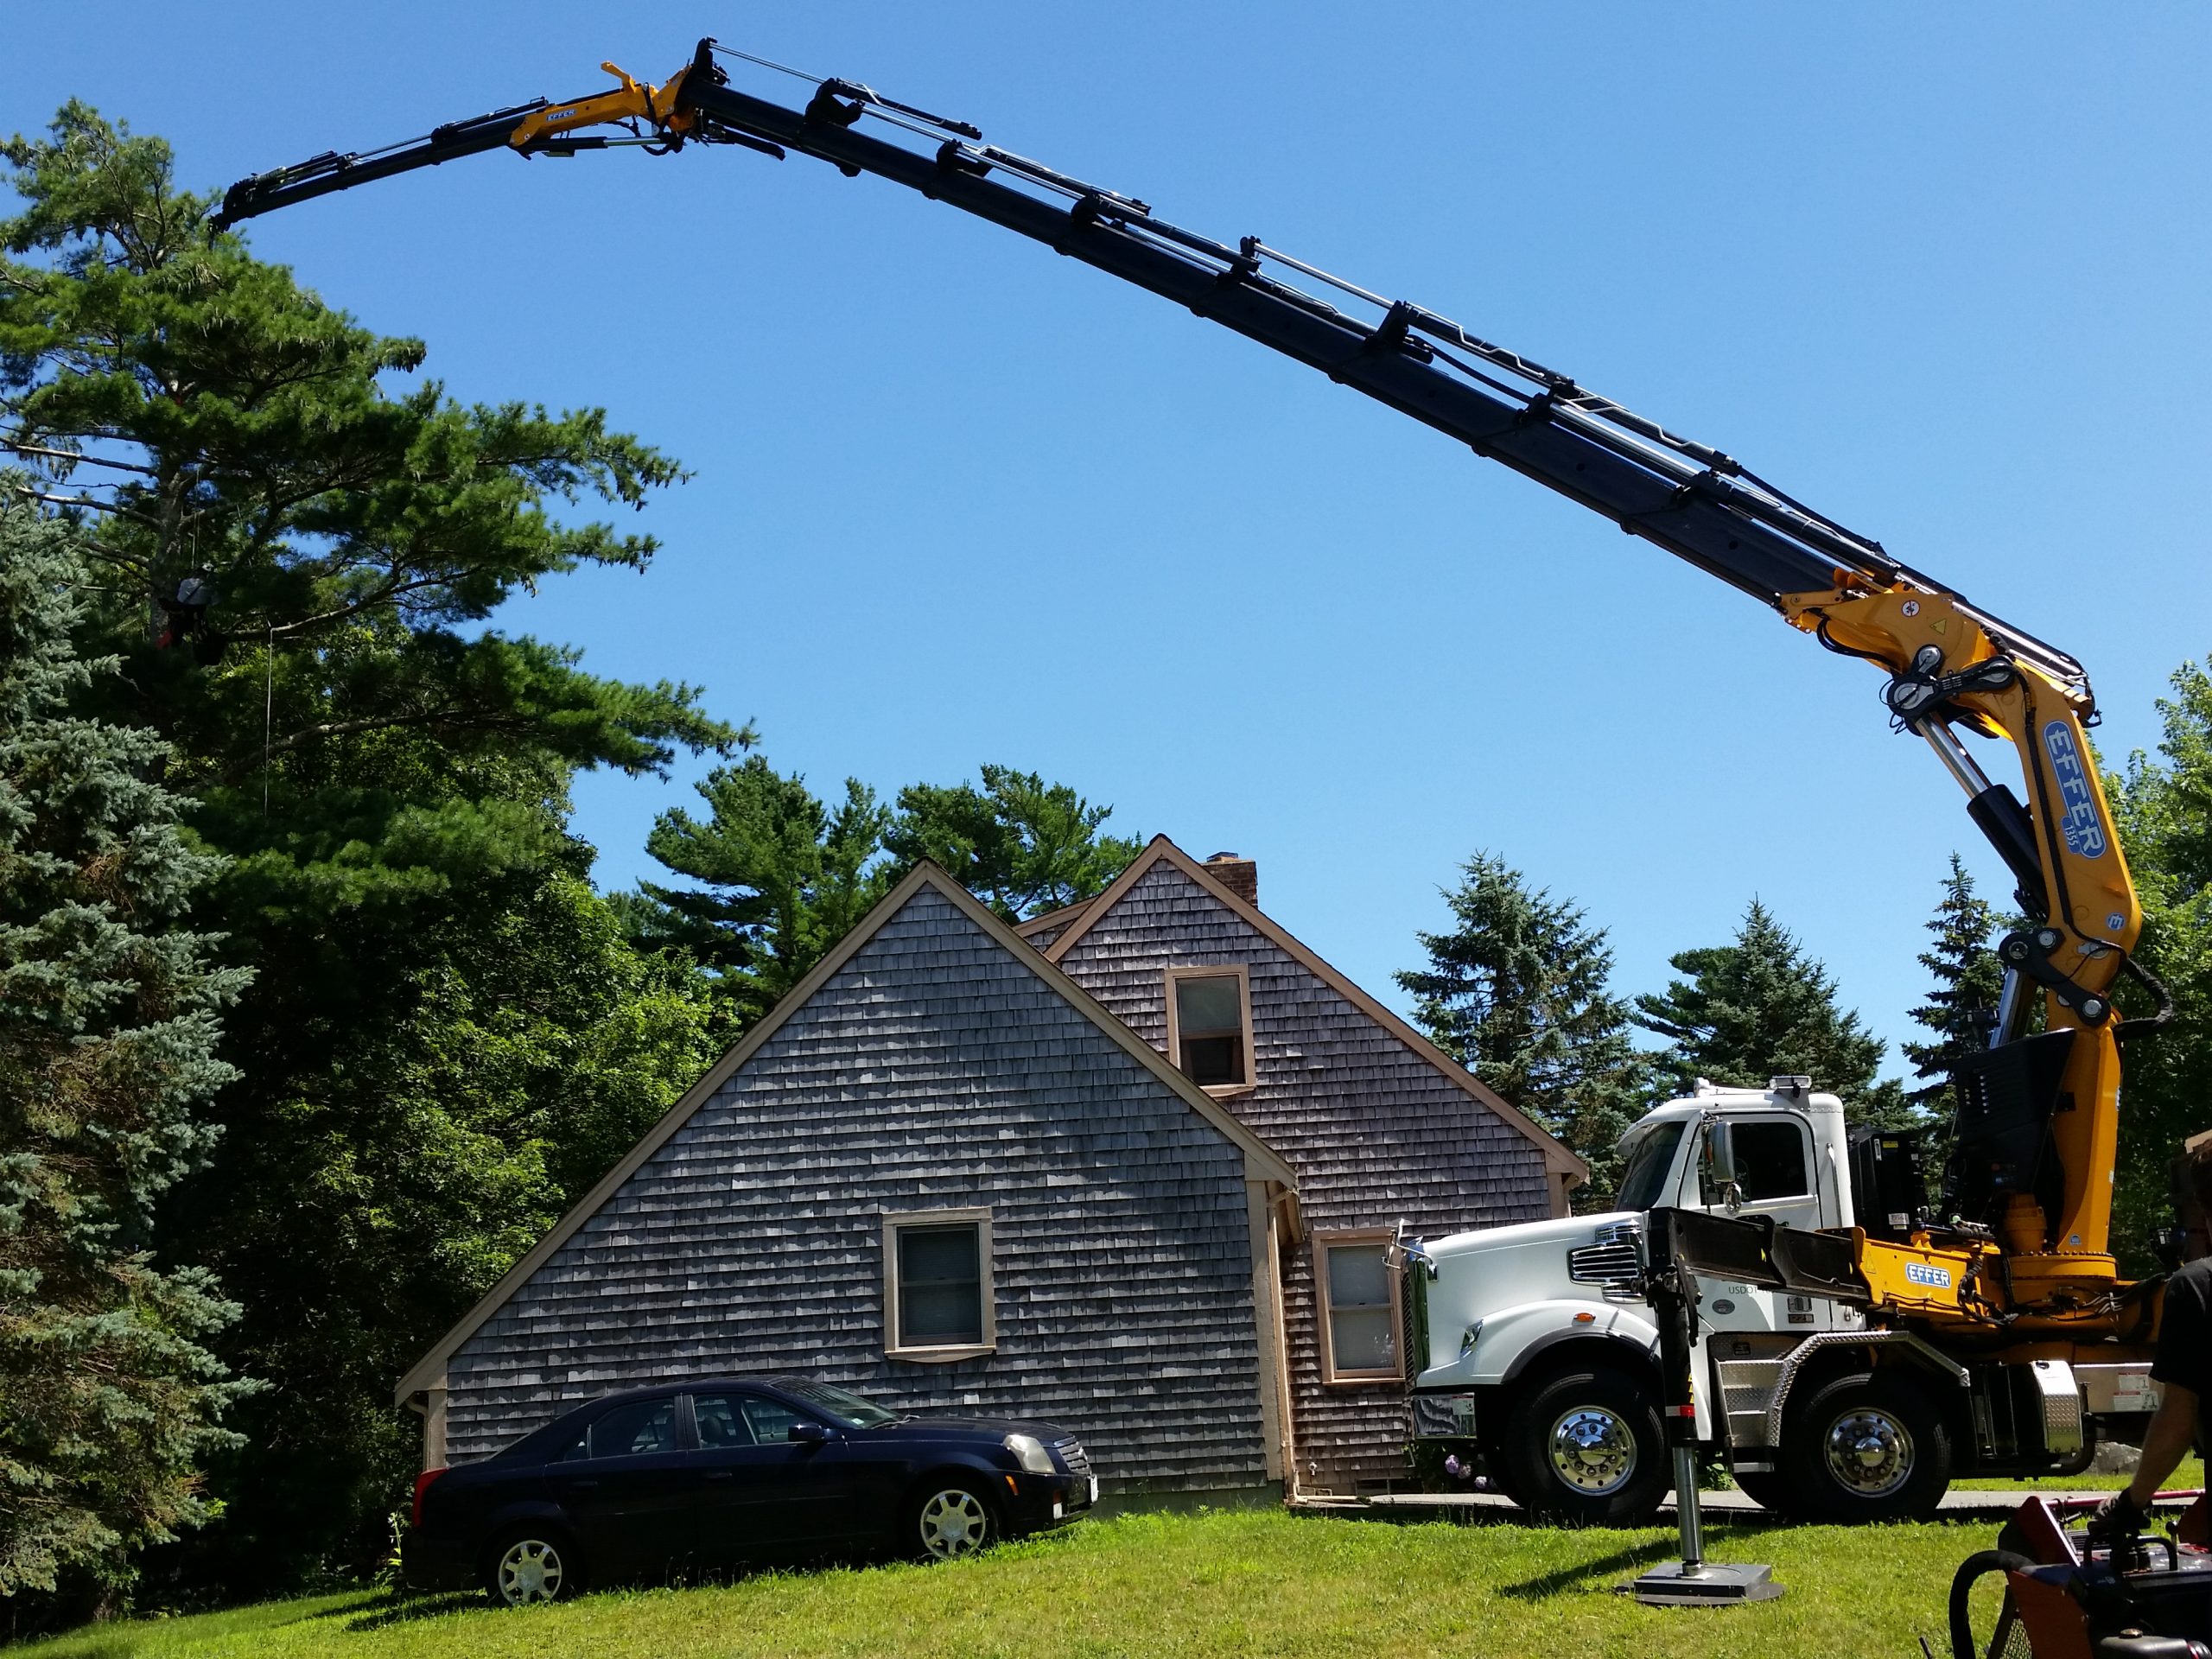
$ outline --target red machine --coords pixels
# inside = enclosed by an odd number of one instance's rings
[[[2156,1533],[2141,1533],[2118,1548],[2092,1543],[2082,1529],[2094,1503],[2034,1497],[2025,1502],[2000,1534],[1998,1548],[1971,1555],[1955,1573],[1948,1605],[1952,1659],[2212,1659],[2212,1552]],[[1980,1579],[2001,1573],[2005,1590],[1990,1635],[1978,1639],[1973,1627],[1972,1593]],[[2160,1493],[2159,1503],[2203,1497],[2201,1492]]]

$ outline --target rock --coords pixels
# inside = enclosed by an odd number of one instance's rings
[[[2089,1467],[2091,1471],[2101,1473],[2132,1473],[2140,1465],[2141,1450],[2135,1446],[2114,1441],[2106,1441],[2098,1446]]]

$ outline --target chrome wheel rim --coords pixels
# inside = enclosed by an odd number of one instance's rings
[[[498,1568],[497,1580],[500,1599],[508,1605],[522,1605],[556,1599],[563,1579],[563,1567],[556,1548],[543,1540],[524,1539],[513,1543],[501,1557]]]
[[[1583,1406],[1567,1411],[1553,1425],[1548,1441],[1550,1460],[1557,1477],[1573,1491],[1590,1496],[1608,1496],[1622,1489],[1632,1477],[1637,1462],[1637,1450],[1634,1433],[1625,1421],[1604,1407]]]
[[[1910,1432],[1900,1420],[1886,1410],[1863,1405],[1846,1411],[1834,1420],[1824,1438],[1823,1448],[1827,1472],[1843,1490],[1858,1497],[1878,1498],[1892,1495],[1908,1484],[1915,1467],[1915,1446]]]
[[[923,1504],[919,1516],[920,1541],[930,1554],[940,1558],[950,1558],[974,1552],[986,1541],[989,1517],[980,1499],[969,1491],[950,1488],[935,1494]]]

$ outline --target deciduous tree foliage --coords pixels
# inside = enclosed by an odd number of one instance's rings
[[[199,1472],[207,1455],[231,1440],[219,1420],[243,1389],[204,1344],[236,1314],[204,1270],[157,1256],[149,1247],[154,1201],[182,1174],[203,1162],[215,1138],[200,1110],[234,1072],[215,1056],[219,1015],[247,976],[209,961],[209,940],[179,924],[191,896],[219,868],[180,831],[178,800],[149,776],[169,753],[155,734],[71,714],[69,706],[118,664],[78,659],[72,639],[83,574],[61,531],[21,505],[0,505],[0,1599],[86,1582],[111,1591],[133,1577],[135,1551],[199,1523],[209,1514]]]
[[[1755,898],[1731,944],[1686,950],[1669,958],[1680,975],[1662,995],[1641,994],[1636,998],[1636,1022],[1669,1040],[1658,1061],[1676,1092],[1688,1093],[1700,1077],[1724,1084],[1764,1088],[1775,1075],[1809,1075],[1817,1089],[1839,1095],[1853,1123],[1901,1128],[1913,1118],[1898,1082],[1876,1078],[1886,1046],[1834,1002],[1834,983],[1821,963],[1810,957]]]
[[[1633,1045],[1628,1005],[1609,989],[1612,957],[1604,929],[1588,926],[1582,907],[1535,889],[1497,854],[1478,852],[1465,863],[1459,886],[1443,893],[1456,923],[1450,933],[1418,933],[1429,966],[1396,974],[1398,983],[1416,997],[1416,1019],[1432,1039],[1510,1103],[1530,1114],[1592,1166],[1592,1179],[1579,1201],[1601,1207],[1611,1198],[1619,1170],[1615,1144],[1645,1106],[1651,1081],[1649,1064]]]
[[[643,569],[653,542],[559,510],[594,501],[632,508],[681,475],[672,460],[611,428],[601,411],[458,404],[415,375],[423,345],[371,333],[206,224],[208,201],[172,188],[168,150],[71,104],[45,135],[3,148],[22,210],[0,226],[0,440],[39,469],[35,498],[82,524],[97,574],[82,631],[121,663],[87,707],[168,740],[168,782],[192,798],[191,824],[228,861],[197,911],[258,974],[230,1020],[223,1054],[241,1073],[213,1103],[224,1134],[212,1164],[164,1206],[164,1236],[214,1270],[246,1311],[219,1345],[234,1365],[273,1384],[238,1414],[249,1444],[214,1471],[230,1512],[176,1568],[249,1592],[374,1557],[410,1463],[413,1431],[389,1402],[393,1380],[707,1058],[705,993],[674,960],[639,956],[583,880],[590,854],[565,833],[568,781],[578,767],[661,768],[679,748],[730,750],[746,736],[706,716],[692,687],[622,685],[584,672],[575,652],[493,626],[505,600],[585,564]]]
[[[2169,988],[2177,1008],[2171,1023],[2126,1044],[2113,1244],[2126,1269],[2140,1274],[2155,1269],[2152,1238],[2170,1222],[2168,1166],[2187,1137],[2212,1128],[2212,676],[2206,664],[2185,664],[2172,677],[2173,696],[2160,702],[2165,732],[2156,757],[2137,753],[2111,791],[2115,816],[2142,898],[2145,924],[2136,950],[2139,959]],[[2123,985],[2123,1012],[2139,1016],[2152,1012],[2151,999]]]

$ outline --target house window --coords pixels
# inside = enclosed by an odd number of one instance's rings
[[[969,1357],[994,1351],[995,1338],[991,1263],[990,1212],[986,1207],[886,1214],[884,1226],[887,1353],[894,1357],[939,1362]]]
[[[1170,1052],[1175,1063],[1196,1084],[1212,1090],[1231,1091],[1252,1086],[1253,1074],[1249,981],[1243,966],[1169,970],[1167,976]]]
[[[1395,1381],[1400,1379],[1398,1287],[1387,1260],[1390,1234],[1381,1231],[1317,1233],[1318,1300],[1321,1313],[1320,1342],[1325,1383]]]

